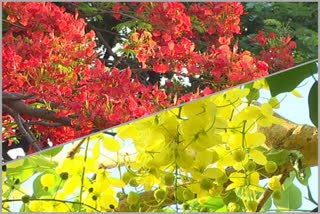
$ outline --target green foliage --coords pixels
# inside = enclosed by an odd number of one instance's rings
[[[41,153],[43,155],[49,157],[53,157],[59,153],[63,148],[63,146],[56,146],[58,147],[48,149],[48,150]]]
[[[288,211],[293,210],[297,210],[302,204],[302,195],[301,191],[296,185],[292,184],[290,185],[285,187],[282,193],[282,197],[278,200],[275,200],[274,198],[274,203],[279,210],[284,210]]]
[[[208,212],[227,212],[227,208],[222,199],[223,198],[217,197],[208,197],[203,203],[199,203],[198,199],[197,201],[196,199],[189,202],[188,201],[190,211],[195,211],[202,210],[202,212],[205,208],[207,211]]]
[[[90,3],[84,2],[80,2],[78,6],[77,7],[79,11],[87,15],[92,15],[96,13],[97,13],[98,9],[97,8],[92,6],[92,4],[90,7]]]
[[[285,92],[289,92],[293,90],[305,79],[313,74],[317,73],[317,66],[316,61],[318,60],[312,60],[312,61],[302,64],[304,65],[297,66],[284,72],[278,73],[280,74],[270,76],[266,79],[270,88],[270,92],[273,97],[281,93]]]
[[[250,84],[246,84],[245,87],[245,88],[249,88],[250,90],[249,94],[247,96],[248,102],[250,103],[255,100],[256,100],[260,97],[259,90],[253,87],[253,83],[248,83]]]
[[[309,184],[308,181],[311,175],[311,170],[309,166],[308,168],[304,168],[303,172],[303,176],[297,176],[298,181],[302,184],[306,186]]]
[[[281,198],[279,199],[272,198],[275,205],[279,211],[290,211],[298,209],[302,204],[302,195],[301,191],[293,182],[296,176],[295,177],[295,172],[291,172],[289,176],[285,181],[283,185],[283,189],[281,191]]]
[[[308,98],[309,110],[309,116],[313,124],[317,127],[318,127],[318,81],[315,81],[313,85],[310,90]]]
[[[128,21],[120,23],[114,27],[112,28],[115,30],[119,31],[126,30],[130,29],[131,30],[141,29],[146,30],[150,32],[151,32],[153,28],[151,24],[138,20],[131,20],[129,21]]]
[[[268,151],[265,154],[268,160],[277,163],[277,165],[281,166],[282,165],[289,161],[289,156],[290,152],[287,150],[282,149],[278,150],[276,149],[272,149]]]
[[[259,30],[264,29],[266,33],[273,32],[279,35],[285,35],[290,34],[293,39],[297,44],[297,48],[294,54],[295,63],[298,64],[317,58],[318,56],[317,49],[318,51],[318,35],[317,31],[318,21],[318,7],[316,2],[250,2],[246,3],[243,3],[247,14],[243,16],[241,20],[242,24],[243,33],[239,38],[240,47],[244,49],[248,49],[257,54],[259,49],[255,44],[250,44],[249,39],[258,33]]]

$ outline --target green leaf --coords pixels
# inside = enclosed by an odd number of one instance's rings
[[[126,28],[132,29],[134,28],[146,30],[150,32],[154,29],[153,28],[151,24],[142,21],[136,20],[131,20],[129,21],[125,21],[127,22],[120,23],[111,29],[115,30],[120,31]]]
[[[291,171],[289,176],[285,181],[283,185],[283,186],[285,189],[290,187],[293,183],[294,179],[295,179],[296,175],[295,171]]]
[[[86,2],[82,2],[78,5],[77,9],[78,7],[78,11],[79,10],[86,15],[88,15],[93,14],[97,12],[97,8],[91,6]]]
[[[33,175],[36,170],[36,168],[29,164],[28,159],[25,159],[10,163],[7,165],[7,172],[6,174],[8,178],[15,178],[20,180],[20,183],[22,183],[26,180]],[[20,165],[21,162],[23,164],[21,165]],[[18,166],[17,163],[19,163],[19,164]]]
[[[224,202],[221,197],[210,197],[202,204],[200,204],[197,199],[192,200],[186,203],[190,204],[191,208],[195,211],[200,210],[203,208],[206,208],[211,212],[220,210],[220,212],[226,212],[227,210],[226,206],[225,206]]]
[[[302,194],[299,188],[293,184],[284,190],[282,196],[280,200],[274,200],[274,203],[279,210],[297,210],[302,204]]]
[[[218,209],[220,209],[225,206],[225,205],[221,197],[209,197],[205,203],[204,202],[204,206],[208,207],[211,210],[209,211],[214,211]]]
[[[35,156],[31,156],[26,159],[30,164],[31,165],[35,167],[37,172],[39,172],[50,169],[54,169],[59,164],[57,163],[49,160],[43,156],[39,155],[33,155]]]
[[[281,27],[282,26],[281,22],[277,21],[279,20],[273,19],[266,19],[263,21],[265,25],[273,26],[277,27]]]
[[[290,152],[288,150],[280,149],[281,150],[275,149],[271,149],[265,153],[266,156],[268,161],[273,161],[277,163],[278,165],[282,165],[287,162],[289,161],[289,156]]]
[[[317,127],[318,127],[318,81],[316,81],[312,86],[310,90],[308,98],[309,110],[309,116],[313,124]]]
[[[245,87],[245,88],[249,88],[250,90],[249,94],[246,97],[249,103],[250,103],[254,100],[257,100],[260,96],[259,90],[255,88],[253,88],[253,83],[248,83],[250,84],[246,84]]]
[[[302,184],[306,186],[308,185],[308,181],[311,175],[311,171],[310,167],[306,168],[305,168],[303,172],[304,176],[303,177],[297,176],[298,181]]]
[[[36,198],[40,198],[42,196],[50,196],[50,192],[49,191],[45,191],[42,185],[41,184],[40,180],[42,175],[47,174],[45,173],[46,172],[42,173],[38,176],[35,179],[33,183],[33,196]]]
[[[41,153],[41,155],[43,155],[47,157],[51,157],[49,158],[53,157],[59,153],[63,148],[63,146],[57,146],[59,147],[52,148],[48,150]]]
[[[29,212],[30,210],[29,211],[28,206],[25,205],[27,204],[22,204],[21,208],[20,206],[20,211],[18,212]]]
[[[40,174],[40,173],[38,173],[39,175],[34,179],[33,186],[33,197],[38,198],[42,196],[53,196],[57,193],[56,192],[63,188],[63,186],[65,182],[65,180],[61,180],[60,176],[55,173],[54,169],[50,169],[50,170],[45,171]],[[55,176],[55,184],[51,187],[46,190],[44,188],[42,185],[40,180],[42,175],[49,174],[47,173],[52,174]]]
[[[313,60],[303,64],[287,70],[283,72],[267,77],[266,80],[270,88],[270,92],[273,97],[281,93],[285,92],[289,92],[296,88],[299,84],[301,82],[308,77],[317,72],[317,68],[316,61],[318,60]]]

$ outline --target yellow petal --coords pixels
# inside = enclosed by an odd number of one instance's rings
[[[267,117],[272,115],[273,113],[272,107],[269,103],[265,103],[261,105],[261,113],[265,116]]]
[[[254,185],[258,185],[258,184],[260,180],[260,176],[258,172],[254,172],[249,175],[250,183],[250,184]]]
[[[108,178],[108,180],[112,186],[119,187],[120,188],[126,185],[125,184],[122,180],[115,178],[110,178],[112,177]]]
[[[276,109],[280,108],[280,104],[277,98],[275,97],[271,97],[273,98],[270,98],[268,102],[272,107],[272,108],[276,108]]]
[[[275,176],[274,176],[270,178],[268,183],[268,187],[272,190],[274,191],[281,190],[281,185],[279,177]]]
[[[246,143],[247,147],[255,147],[263,145],[265,143],[266,137],[263,133],[257,132],[255,133],[248,133],[246,136]]]
[[[92,150],[92,155],[93,159],[98,159],[100,155],[100,142],[99,141],[95,143]]]
[[[104,147],[108,150],[112,152],[118,152],[120,148],[120,145],[118,141],[113,138],[104,137],[102,140]]]
[[[213,179],[221,177],[223,174],[224,176],[224,171],[223,173],[220,169],[216,168],[209,168],[207,169],[206,169],[204,173],[203,174],[203,175]]]
[[[244,186],[245,182],[241,183],[242,182],[235,182],[237,183],[233,183],[227,186],[226,191],[232,190],[232,189]]]
[[[296,89],[292,90],[291,93],[295,96],[299,98],[303,98],[303,97],[300,92]]]
[[[139,136],[136,135],[139,133],[136,128],[136,127],[130,124],[126,125],[124,125],[117,128],[117,135],[121,138],[123,139],[130,138],[134,139]]]
[[[253,160],[255,162],[260,165],[265,165],[267,162],[267,160],[264,154],[261,152],[257,150],[254,150],[254,149],[250,151],[250,156]]]

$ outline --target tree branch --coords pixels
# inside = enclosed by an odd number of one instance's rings
[[[16,27],[17,27],[24,30],[28,30],[29,29],[19,24],[14,23],[7,20],[2,20],[2,22],[4,22]]]
[[[24,137],[31,146],[33,146],[36,151],[40,151],[41,149],[41,148],[38,143],[36,139],[33,135],[31,131],[25,128],[24,122],[20,115],[8,106],[5,104],[3,104],[3,107],[4,111],[8,113],[14,118],[17,123],[19,132],[21,132],[22,137]]]
[[[87,138],[84,138],[82,139],[74,145],[71,149],[67,154],[66,158],[68,158],[73,159],[76,153],[78,153],[80,151],[80,147],[84,142]]]
[[[20,93],[12,92],[2,92],[2,99],[5,100],[20,100],[34,98],[34,95],[30,94],[32,95],[25,95]]]
[[[113,52],[111,47],[110,46],[103,37],[101,33],[99,31],[95,31],[97,36],[102,44],[106,49],[106,50],[109,55],[115,57],[113,58],[117,58],[117,55]],[[90,27],[90,25],[92,24],[88,23],[88,27]]]
[[[14,111],[19,114],[24,114],[32,117],[39,118],[55,122],[60,123],[63,125],[67,126],[71,126],[71,118],[66,117],[62,117],[58,118],[55,116],[56,114],[55,112],[50,110],[38,108],[31,108],[23,102],[20,100],[11,100],[5,99],[7,100],[3,100],[3,103],[7,105],[8,107]],[[6,109],[3,110],[6,112]]]
[[[56,127],[61,126],[64,124],[58,123],[52,123],[44,121],[27,121],[26,124],[31,125],[40,125],[50,127]]]
[[[263,194],[262,194],[258,200],[258,203],[256,212],[259,212],[262,208],[271,195],[272,195],[273,191],[271,189],[267,188]],[[286,172],[281,175],[280,180],[281,186],[285,181],[288,176],[289,176],[289,172]]]
[[[284,118],[277,114],[274,115],[284,120],[284,122],[280,124],[273,125],[270,127],[258,127],[258,131],[264,133],[267,138],[266,140],[266,144],[268,148],[292,150],[298,150],[303,154],[304,158],[302,161],[303,167],[309,167],[318,165],[318,129],[315,127],[307,125],[299,125],[292,122]]]
[[[88,21],[88,25],[90,25],[90,28],[96,31],[102,32],[112,35],[117,36],[123,38],[125,38],[126,40],[127,37],[115,32],[103,29],[96,27],[90,23]]]

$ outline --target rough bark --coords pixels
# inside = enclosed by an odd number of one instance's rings
[[[275,116],[280,117],[285,121],[281,124],[273,125],[270,127],[258,127],[258,131],[264,133],[266,137],[266,144],[269,148],[293,150],[298,150],[303,154],[304,158],[302,162],[304,167],[309,167],[318,165],[318,129],[315,127],[307,125],[302,125],[296,124],[290,121],[285,119],[279,115]]]

